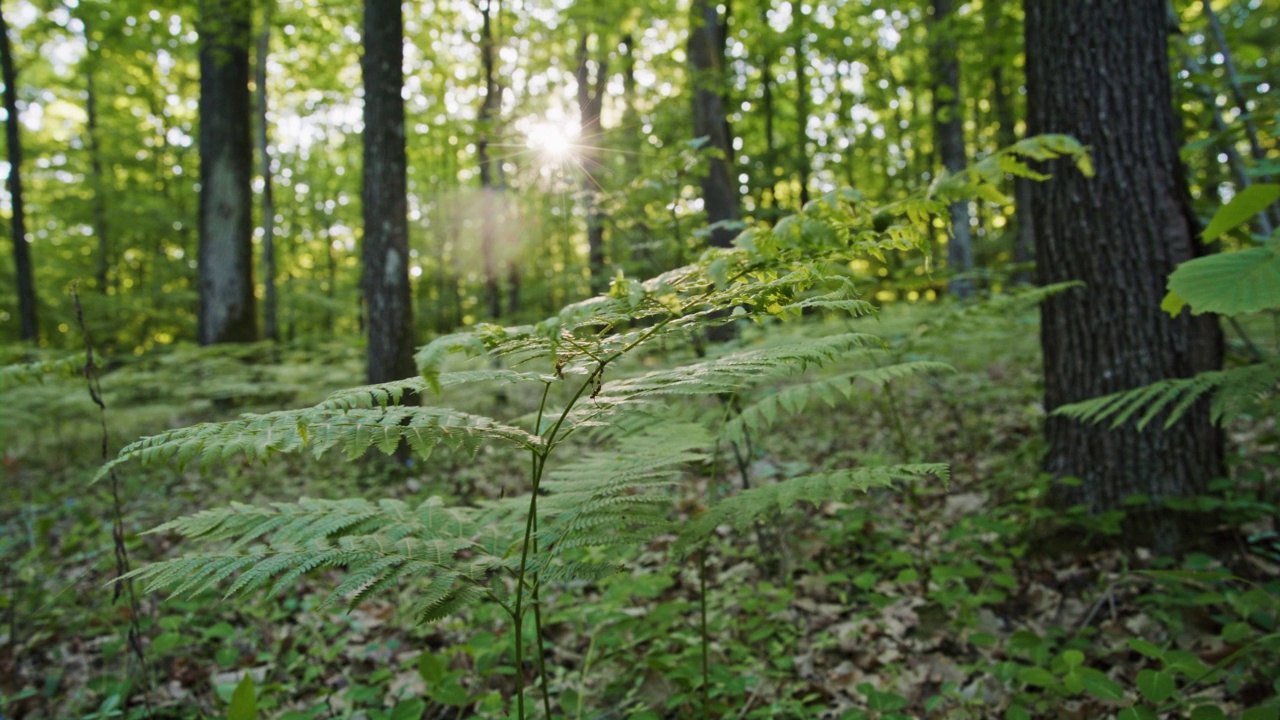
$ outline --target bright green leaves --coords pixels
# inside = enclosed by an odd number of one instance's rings
[[[949,466],[941,464],[904,465],[858,468],[793,477],[774,484],[751,488],[719,502],[684,525],[673,550],[677,555],[687,555],[706,540],[720,525],[729,525],[740,530],[750,527],[757,520],[804,502],[816,503],[839,497],[854,491],[866,492],[876,488],[890,488],[899,482],[921,479],[932,476],[946,481],[949,477]]]
[[[1238,251],[1207,256],[1182,263],[1170,276],[1168,282],[1169,294],[1162,305],[1163,309],[1175,315],[1189,303],[1194,314],[1213,312],[1228,315],[1236,315],[1280,308],[1280,254],[1269,247],[1256,247]]]
[[[1275,234],[1265,246],[1197,258],[1183,263],[1169,276],[1168,292],[1160,307],[1172,315],[1176,315],[1189,304],[1194,315],[1208,312],[1235,315],[1280,308],[1280,234]],[[1244,189],[1216,213],[1203,235],[1204,241],[1209,242],[1242,225],[1280,199],[1280,184],[1258,184]]]
[[[1212,242],[1222,235],[1242,225],[1280,199],[1280,184],[1255,184],[1244,189],[1235,195],[1232,200],[1220,209],[1203,232],[1203,241]]]
[[[228,709],[227,720],[256,720],[258,715],[256,690],[254,682],[250,674],[246,673],[234,691]]]

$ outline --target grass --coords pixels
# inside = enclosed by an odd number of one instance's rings
[[[1280,445],[1273,406],[1232,428],[1233,480],[1194,504],[1233,547],[1179,562],[1107,543],[1116,519],[1061,516],[1042,509],[1039,364],[1034,311],[949,320],[945,307],[890,307],[874,329],[901,359],[945,359],[957,372],[868,387],[846,406],[813,408],[801,422],[756,440],[742,463],[716,477],[691,473],[682,506],[692,513],[705,493],[856,463],[942,461],[953,464],[951,485],[924,484],[777,516],[751,533],[727,533],[707,556],[712,717],[768,718],[1213,717],[1280,718],[1279,560],[1246,541],[1275,526]],[[138,619],[146,639],[149,675],[129,670],[126,607],[112,601],[111,502],[107,485],[86,485],[98,464],[97,420],[81,381],[51,379],[40,385],[4,389],[4,485],[0,495],[0,610],[0,718],[147,717],[144,706],[115,707],[127,681],[144,691],[152,718],[222,718],[241,676],[253,676],[263,718],[506,718],[515,685],[504,618],[485,606],[425,628],[406,625],[395,599],[369,601],[349,614],[316,608],[334,578],[314,576],[288,595],[225,603],[213,596],[181,601],[143,596]],[[701,715],[697,566],[671,567],[663,541],[638,550],[621,573],[598,583],[560,586],[544,597],[552,696],[564,718],[681,718]],[[518,487],[527,459],[513,453],[482,451],[474,462],[442,455],[406,468],[374,457],[351,463],[291,456],[263,465],[229,463],[210,475],[131,467],[121,481],[127,544],[135,564],[173,554],[171,537],[140,534],[161,521],[204,506],[311,497],[489,498]],[[171,426],[314,402],[330,391],[359,383],[360,357],[340,347],[272,349],[258,346],[207,351],[181,350],[135,361],[102,378],[114,444]],[[474,397],[480,412],[520,415],[536,401],[511,392]],[[1048,551],[1034,540],[1061,528],[1100,540],[1092,550]],[[744,342],[765,343],[778,332],[834,333],[849,326],[813,322],[749,334]],[[619,373],[669,359],[640,357]]]

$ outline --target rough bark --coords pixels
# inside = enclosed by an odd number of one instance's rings
[[[201,6],[200,95],[200,128],[201,184],[199,218],[200,232],[198,262],[200,305],[197,336],[201,345],[252,341],[257,338],[256,313],[252,266],[251,186],[252,150],[250,126],[249,61],[250,3],[246,0],[204,0]]]
[[[930,48],[934,79],[933,104],[935,132],[940,159],[947,172],[955,173],[964,169],[967,164],[963,126],[963,115],[960,100],[960,69],[954,25],[954,0],[932,0],[933,13]],[[949,207],[951,222],[948,240],[948,266],[953,274],[967,273],[973,266],[973,253],[968,202],[952,202]],[[953,278],[949,284],[949,292],[960,297],[967,297],[972,294],[972,282],[966,278]]]
[[[263,234],[262,243],[262,261],[264,289],[264,338],[274,341],[279,340],[277,291],[275,281],[275,214],[272,164],[268,125],[269,101],[267,90],[267,63],[270,51],[270,22],[272,5],[270,0],[264,10],[264,25],[258,37],[255,82],[257,93],[258,136],[257,140],[263,186],[261,201]]]
[[[1179,264],[1203,252],[1179,156],[1168,62],[1165,0],[1025,0],[1029,134],[1067,133],[1090,147],[1098,176],[1086,179],[1064,162],[1050,163],[1051,180],[1031,186],[1039,283],[1079,280],[1088,285],[1048,300],[1041,310],[1047,412],[1064,404],[1219,367],[1223,340],[1214,317],[1170,316],[1160,310],[1167,275]],[[1169,431],[1158,421],[1140,432],[1131,421],[1117,429],[1049,416],[1045,430],[1049,448],[1044,467],[1054,476],[1080,478],[1079,486],[1056,485],[1051,500],[1060,509],[1081,503],[1093,512],[1120,509],[1131,495],[1146,495],[1153,504],[1131,515],[1125,541],[1171,551],[1190,538],[1190,530],[1157,504],[1162,500],[1200,493],[1210,478],[1223,470],[1223,439],[1201,402]]]
[[[7,21],[0,10],[0,56],[4,85],[4,104],[7,114],[6,129],[9,167],[8,188],[10,193],[12,212],[11,224],[14,253],[21,339],[35,343],[39,338],[36,297],[29,245],[26,237],[25,212],[21,171],[22,153],[16,98],[16,71],[11,48]]]
[[[583,175],[581,184],[584,200],[587,222],[588,250],[592,293],[601,294],[608,288],[609,278],[605,265],[604,218],[600,209],[601,179],[602,166],[599,157],[602,134],[601,116],[608,75],[606,61],[596,60],[594,74],[590,67],[588,46],[589,36],[584,33],[579,42],[575,74],[581,131],[578,153]]]
[[[709,139],[705,146],[719,152],[709,158],[707,172],[701,179],[704,204],[709,224],[737,221],[740,216],[738,188],[731,172],[730,161],[732,153],[724,102],[720,92],[724,85],[723,70],[721,62],[724,32],[719,14],[712,0],[694,0],[688,47],[693,96],[694,135]],[[710,233],[710,245],[727,248],[737,234],[737,230],[716,226]]]
[[[364,91],[364,142],[363,197],[364,235],[362,242],[362,285],[368,321],[367,377],[371,384],[412,377],[416,371],[413,360],[415,338],[409,272],[405,130],[405,112],[403,96],[403,19],[400,0],[365,0],[363,69]]]

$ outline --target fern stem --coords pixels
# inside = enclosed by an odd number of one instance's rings
[[[709,682],[709,635],[708,631],[706,551],[705,543],[699,552],[700,615],[701,660],[702,682],[701,694],[704,720],[710,720]]]

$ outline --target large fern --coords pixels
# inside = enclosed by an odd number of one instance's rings
[[[762,381],[792,376],[881,345],[874,336],[852,333],[739,351],[670,368],[626,376],[617,361],[649,347],[673,347],[717,324],[799,318],[807,309],[856,316],[874,312],[844,271],[853,257],[925,247],[931,235],[931,215],[945,215],[947,202],[963,195],[991,195],[1006,172],[1032,175],[1022,159],[1070,155],[1083,163],[1084,149],[1065,137],[1030,139],[906,200],[878,208],[853,190],[830,192],[771,228],[748,228],[730,248],[710,248],[696,262],[643,281],[619,276],[606,294],[575,303],[540,323],[507,328],[488,324],[431,341],[415,357],[422,377],[340,391],[314,407],[270,413],[174,430],[136,441],[98,475],[126,461],[212,464],[236,456],[263,461],[278,453],[339,449],[352,459],[375,447],[392,454],[403,442],[424,459],[440,446],[471,453],[483,442],[500,442],[528,451],[532,469],[523,494],[473,507],[449,508],[436,499],[413,508],[397,501],[307,500],[259,507],[236,505],[173,521],[159,529],[224,546],[142,568],[135,573],[152,587],[186,594],[225,586],[229,595],[267,587],[280,591],[311,570],[340,567],[346,574],[329,596],[352,604],[403,582],[413,586],[415,617],[431,620],[485,597],[499,604],[513,621],[517,666],[523,662],[523,624],[531,610],[538,626],[539,588],[548,582],[595,579],[613,570],[620,555],[580,556],[576,548],[635,548],[661,531],[679,531],[681,552],[705,542],[718,524],[742,526],[785,507],[928,475],[946,477],[945,465],[862,468],[803,476],[752,489],[719,502],[688,523],[673,526],[672,487],[682,482],[689,467],[714,454],[720,434],[671,420],[665,402],[682,396],[731,394]],[[901,374],[941,369],[934,363],[912,363],[800,382],[749,405],[729,433],[766,431],[781,412],[798,413],[816,397],[843,395],[857,378],[879,383]],[[536,413],[506,422],[446,407],[418,405],[424,396],[469,382],[527,383],[541,394]],[[557,468],[558,447],[589,427],[602,445]],[[449,371],[458,355],[505,364],[505,368]],[[524,716],[523,672],[516,672],[517,717]]]

